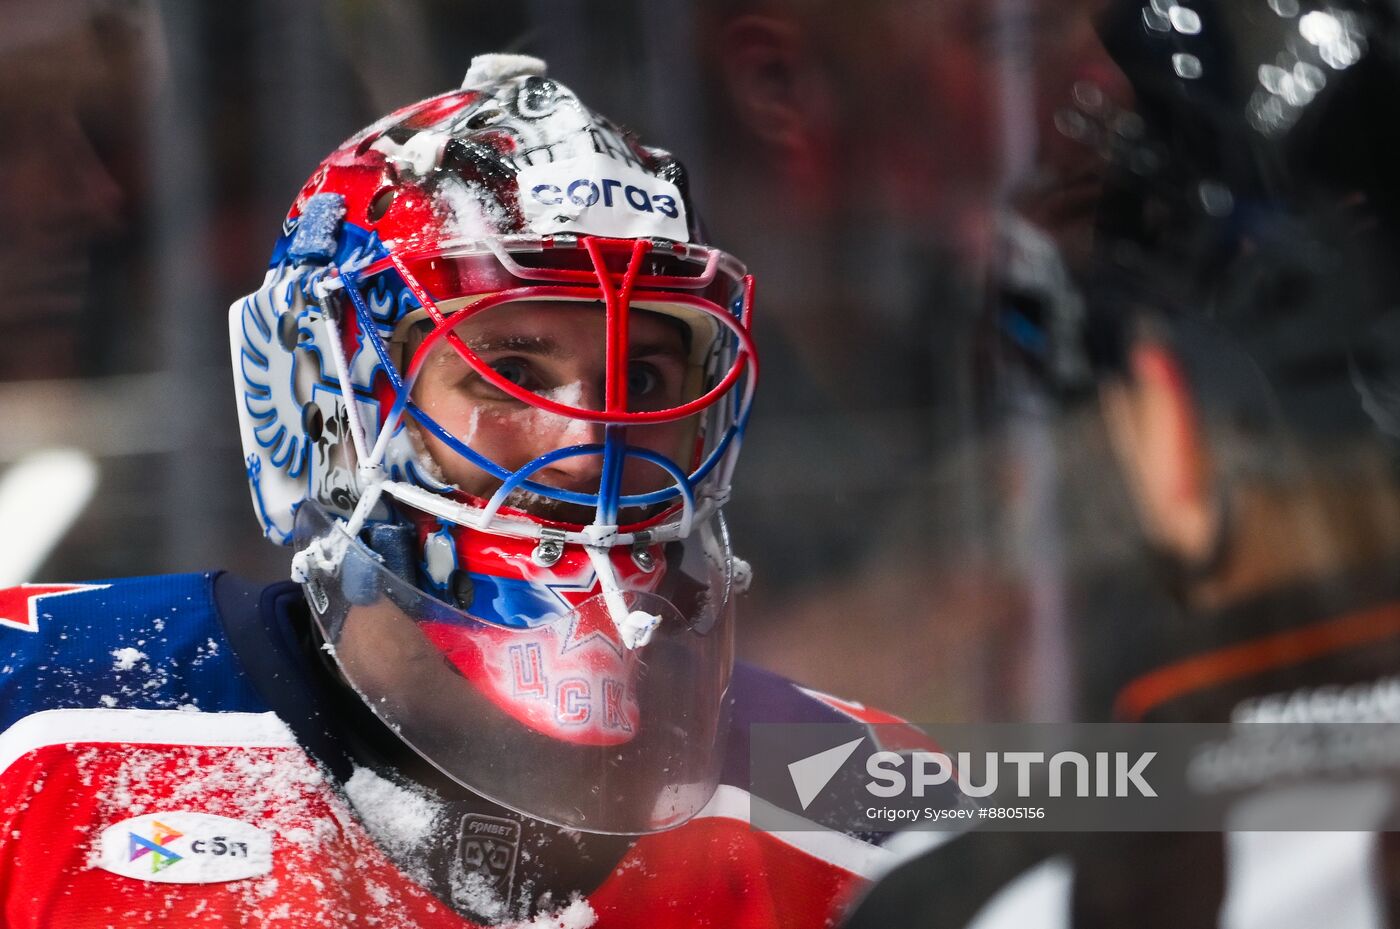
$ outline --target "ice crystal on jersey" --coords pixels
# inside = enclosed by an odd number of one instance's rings
[[[509,924],[509,929],[588,929],[596,923],[597,915],[590,904],[579,895],[575,894],[567,905],[551,912],[544,912],[537,915],[530,920]]]
[[[412,899],[430,913],[437,906],[425,890],[402,882],[386,887],[373,878],[375,864],[388,862],[319,769],[301,752],[280,749],[126,745],[118,753],[107,747],[78,750],[75,758],[83,783],[97,787],[98,820],[111,823],[142,814],[183,809],[223,815],[249,823],[274,834],[274,875],[229,882],[225,887],[237,897],[235,924],[292,929],[315,927],[338,929],[352,925],[386,929],[413,929],[417,921],[406,914],[405,900]],[[208,907],[203,900],[184,908],[167,896],[164,906],[136,907],[120,913],[120,925],[173,924],[172,920],[196,918]],[[89,867],[100,861],[100,843],[95,836],[87,854]],[[425,806],[408,805],[420,822]],[[160,738],[158,728],[151,733],[152,742]]]
[[[129,671],[136,667],[137,662],[145,660],[148,656],[137,648],[131,647],[124,647],[110,651],[110,653],[114,659],[113,669],[120,671]]]
[[[345,792],[367,830],[388,853],[416,879],[427,882],[430,878],[426,857],[431,846],[430,838],[442,817],[444,809],[442,801],[425,789],[403,786],[378,775],[369,769],[357,767],[345,785]]]

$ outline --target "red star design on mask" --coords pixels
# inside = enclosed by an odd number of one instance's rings
[[[585,610],[579,610],[579,606],[601,594],[601,585],[594,574],[585,586],[570,588],[551,587],[552,591],[570,607],[569,627],[566,633],[559,654],[565,654],[595,638],[602,640],[620,656],[623,648],[614,620],[602,601],[592,604]]]
[[[107,585],[62,584],[24,584],[0,591],[0,625],[8,626],[30,632],[38,632],[38,601],[47,597],[64,595],[87,590],[104,589]]]

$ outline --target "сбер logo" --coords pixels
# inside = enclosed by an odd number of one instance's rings
[[[166,844],[182,837],[183,833],[157,820],[152,820],[150,824],[153,834],[149,839],[135,831],[129,831],[129,853],[128,862],[134,862],[145,855],[150,855],[151,873],[155,874],[180,860],[184,857]]]
[[[141,815],[118,822],[104,829],[100,838],[101,856],[97,866],[124,877],[160,883],[212,883],[256,877],[269,872],[272,867],[272,834],[248,823],[218,815],[186,811],[169,811]]]

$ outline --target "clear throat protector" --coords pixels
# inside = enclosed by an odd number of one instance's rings
[[[474,593],[466,610],[451,606],[388,570],[377,555],[322,509],[310,502],[300,509],[296,523],[297,567],[315,623],[344,678],[371,710],[411,748],[453,780],[501,806],[559,826],[597,833],[640,834],[675,827],[695,815],[712,797],[719,780],[726,729],[725,697],[733,662],[734,565],[722,516],[714,515],[684,539],[642,548],[565,545],[558,560],[546,566],[532,560],[534,543],[469,532],[511,570],[473,575]]]

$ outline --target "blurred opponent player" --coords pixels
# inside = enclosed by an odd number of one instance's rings
[[[1231,0],[1168,5],[1121,2],[1104,25],[1105,42],[1135,86],[1144,131],[1119,143],[1100,215],[1084,313],[1071,319],[1049,304],[1003,303],[996,308],[995,380],[1016,400],[1031,394],[1065,426],[1082,410],[1102,416],[1113,453],[1088,475],[1092,497],[1062,499],[1061,512],[1093,514],[1046,544],[1077,554],[1105,548],[1115,526],[1135,536],[1157,573],[1136,599],[1076,617],[1078,715],[1091,721],[1321,723],[1400,722],[1400,482],[1396,455],[1400,424],[1400,30],[1393,5],[1359,0],[1329,3]],[[1400,846],[1391,832],[1235,832],[1218,833],[1034,835],[968,834],[930,849],[883,879],[852,917],[849,926],[1373,927],[1400,922]],[[1370,805],[1377,828],[1394,815],[1394,793],[1382,782],[1353,798]],[[1119,478],[1133,506],[1115,521],[1102,501]],[[1289,797],[1263,773],[1258,802]]]

